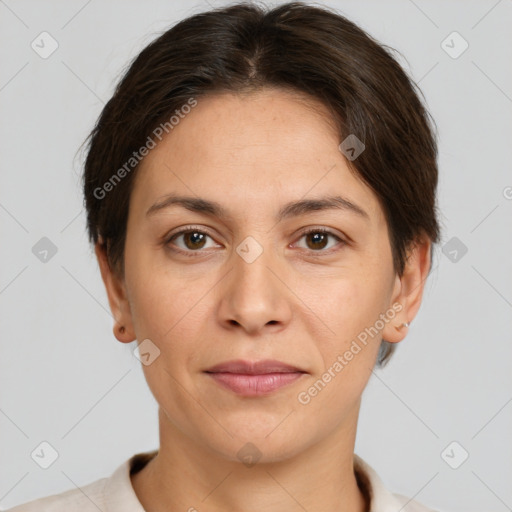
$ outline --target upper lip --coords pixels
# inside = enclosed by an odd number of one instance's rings
[[[245,374],[252,375],[276,373],[289,373],[296,372],[305,373],[304,371],[296,367],[277,360],[246,361],[244,360],[233,360],[220,363],[206,370],[207,373],[222,373]]]

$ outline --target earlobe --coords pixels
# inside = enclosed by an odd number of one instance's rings
[[[117,340],[123,343],[129,343],[133,341],[137,337],[130,335],[124,325],[120,325],[120,324],[116,322],[113,327],[113,333]]]
[[[127,298],[124,284],[120,278],[116,276],[110,267],[106,253],[106,248],[101,237],[95,246],[95,251],[101,274],[106,290],[109,303],[115,322],[113,328],[113,333],[117,340],[123,343],[128,343],[136,339],[132,323],[130,306]]]
[[[402,307],[393,320],[386,325],[382,334],[384,339],[389,342],[394,343],[402,341],[407,334],[410,324],[416,315],[421,304],[425,283],[430,267],[430,253],[431,241],[427,238],[416,242],[411,247],[408,253],[403,273],[401,277],[395,276],[400,281],[395,284],[395,288],[393,296],[393,303],[399,303]]]

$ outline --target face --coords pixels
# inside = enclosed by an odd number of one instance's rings
[[[107,285],[112,307],[131,339],[146,340],[151,363],[142,367],[170,431],[233,461],[241,447],[250,441],[262,453],[262,461],[278,460],[298,454],[314,444],[346,434],[356,423],[360,398],[375,362],[381,340],[398,341],[404,336],[394,327],[412,318],[403,316],[410,310],[400,277],[394,274],[388,228],[376,195],[351,172],[339,147],[340,141],[323,106],[311,99],[309,106],[290,92],[269,89],[243,96],[222,94],[200,98],[189,114],[147,156],[139,168],[130,202],[125,251],[125,274],[117,293],[112,284]]]

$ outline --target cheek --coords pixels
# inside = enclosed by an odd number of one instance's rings
[[[388,288],[382,275],[368,269],[359,273],[352,271],[340,275],[323,278],[323,286],[319,288],[319,282],[311,283],[306,282],[302,290],[303,297],[308,297],[307,302],[318,316],[317,322],[325,324],[329,329],[323,329],[326,333],[324,340],[326,347],[335,350],[341,349],[367,327],[372,326],[387,306],[388,296]],[[318,331],[312,334],[312,339],[318,339]]]
[[[214,314],[213,294],[208,294],[216,282],[214,273],[191,279],[186,273],[171,266],[155,265],[149,257],[142,255],[133,259],[131,288],[132,318],[136,336],[139,341],[150,339],[160,351],[158,357],[153,364],[143,367],[147,383],[159,404],[167,410],[179,415],[190,406],[188,394],[182,392],[182,386],[186,389],[194,389],[194,374],[189,369],[199,367],[206,353],[212,350],[207,333],[213,332],[207,326]]]
[[[322,417],[327,429],[338,423],[357,407],[358,402],[369,379],[377,356],[382,334],[371,329],[383,311],[384,297],[386,292],[377,280],[370,280],[353,275],[349,278],[333,280],[323,295],[310,296],[316,303],[315,311],[319,312],[319,318],[314,325],[310,325],[311,338],[315,345],[313,350],[318,354],[315,374],[301,390],[303,394],[297,397],[308,419]],[[322,329],[326,334],[318,335],[323,323],[329,327],[329,331]],[[311,428],[318,428],[312,424]]]
[[[201,276],[200,280],[192,280],[187,277],[186,269],[181,268],[177,265],[171,265],[161,248],[151,247],[154,242],[143,238],[128,237],[127,241],[125,261],[126,275],[130,298],[130,304],[133,322],[138,340],[147,338],[151,339],[158,345],[167,343],[180,330],[192,329],[195,323],[190,321],[189,316],[202,308],[200,298],[210,286],[208,276]]]
[[[354,405],[363,391],[374,367],[382,336],[379,318],[387,309],[388,291],[387,277],[379,266],[359,272],[352,271],[343,276],[325,280],[326,285],[322,294],[316,293],[309,296],[319,317],[315,323],[309,326],[311,339],[316,341],[314,349],[319,356],[315,378],[321,380],[316,387],[320,391],[312,390],[313,395],[318,392],[318,399],[315,397],[313,408],[319,407],[318,414],[325,407],[323,414],[333,415],[332,419],[345,413],[344,406]],[[329,330],[322,328],[324,324],[328,326]],[[319,336],[319,332],[326,333]]]
[[[183,341],[197,339],[197,333],[208,314],[208,301],[202,298],[208,288],[203,284],[194,286],[189,283],[185,284],[184,280],[166,275],[151,274],[145,281],[133,289],[132,298],[132,315],[137,338],[150,338],[162,351],[171,350],[180,350],[180,345],[184,345]]]
[[[186,411],[194,406],[188,393],[184,393],[182,389],[193,389],[191,376],[186,370],[197,365],[197,359],[202,353],[198,341],[204,338],[204,319],[212,315],[211,306],[204,296],[210,286],[204,281],[193,283],[180,273],[173,273],[171,267],[160,267],[150,263],[150,258],[140,255],[131,261],[131,267],[127,267],[127,279],[130,275],[130,295],[133,325],[137,339],[141,342],[145,339],[151,340],[159,350],[159,355],[151,364],[142,366],[149,387],[158,404],[174,418],[181,418],[180,422],[186,422]]]
[[[356,395],[362,392],[375,361],[381,339],[381,333],[370,329],[378,318],[381,311],[381,301],[378,295],[378,290],[374,290],[373,294],[366,288],[355,285],[349,289],[350,296],[343,296],[345,307],[338,313],[335,328],[341,334],[335,351],[330,356],[330,366],[335,362],[340,363],[336,367],[340,372],[341,377],[338,384],[344,388],[353,388]]]

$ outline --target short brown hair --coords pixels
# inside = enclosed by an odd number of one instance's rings
[[[349,161],[350,167],[376,194],[386,216],[395,270],[399,275],[403,274],[408,247],[425,235],[435,244],[440,236],[436,215],[437,151],[433,122],[420,98],[420,91],[394,58],[390,49],[378,43],[354,23],[332,10],[297,2],[291,2],[269,9],[250,3],[242,3],[197,14],[178,23],[149,44],[132,62],[101,114],[89,138],[83,180],[88,232],[91,243],[104,242],[109,264],[118,275],[124,275],[124,252],[129,202],[137,165],[136,160],[127,169],[126,164],[160,124],[168,122],[170,116],[193,98],[215,92],[246,92],[266,87],[279,87],[307,94],[327,106],[338,129],[341,141],[353,134],[365,144],[365,149],[356,160]],[[395,346],[383,340],[378,360],[379,365],[385,364]]]

